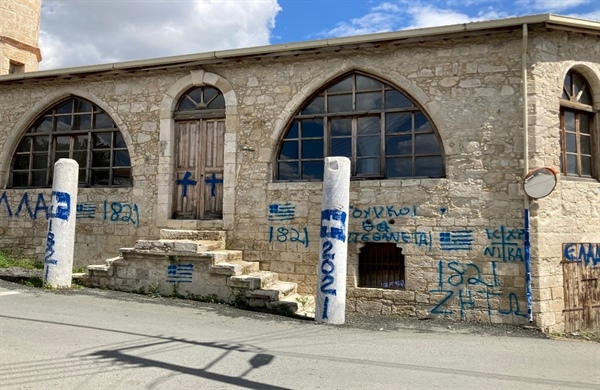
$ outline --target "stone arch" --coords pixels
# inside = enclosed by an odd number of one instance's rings
[[[135,163],[138,159],[131,136],[127,127],[114,108],[90,92],[77,88],[63,88],[50,93],[35,103],[14,125],[9,131],[9,135],[5,143],[5,147],[0,153],[0,182],[5,188],[8,182],[8,175],[13,154],[28,126],[45,111],[61,100],[73,96],[80,97],[89,101],[98,106],[108,114],[118,127],[126,143],[132,163],[132,171],[135,172]]]
[[[569,63],[562,69],[561,76],[558,87],[561,92],[566,74],[570,71],[575,71],[581,74],[586,80],[590,86],[592,90],[592,96],[595,110],[600,110],[600,70],[598,69],[594,70],[592,66],[585,63]],[[559,95],[560,98],[560,92]]]
[[[225,168],[223,188],[224,192],[223,217],[223,228],[233,227],[233,222],[235,199],[235,187],[236,179],[234,175],[236,158],[236,139],[239,124],[237,110],[237,97],[230,82],[219,75],[201,70],[193,70],[187,75],[176,81],[166,92],[160,106],[160,139],[158,175],[158,205],[157,213],[159,225],[177,227],[185,222],[170,223],[171,217],[172,199],[171,194],[174,187],[174,154],[175,124],[173,113],[181,96],[191,88],[201,86],[211,86],[220,90],[225,100]]]

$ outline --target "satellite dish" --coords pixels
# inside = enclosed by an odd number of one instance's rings
[[[525,177],[523,187],[526,194],[530,197],[534,199],[542,198],[550,194],[554,189],[557,183],[557,179],[556,172],[551,168],[543,167],[531,170]]]

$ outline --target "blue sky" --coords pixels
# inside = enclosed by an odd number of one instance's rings
[[[153,58],[218,50],[285,43],[470,22],[544,13],[551,13],[600,21],[600,0],[364,0],[112,0],[42,0],[42,23],[39,42],[43,58],[40,70]]]

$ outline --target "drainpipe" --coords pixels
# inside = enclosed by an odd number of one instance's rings
[[[527,24],[523,24],[522,53],[522,76],[523,98],[523,141],[524,177],[529,171],[528,135],[528,115],[527,62],[527,50],[528,28]],[[530,222],[529,199],[528,195],[524,192],[524,242],[526,294],[527,306],[527,316],[530,323],[533,323],[532,304],[531,260],[530,251]]]

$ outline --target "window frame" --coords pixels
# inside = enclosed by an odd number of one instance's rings
[[[432,121],[424,110],[405,92],[375,77],[359,72],[351,72],[337,78],[320,89],[303,103],[291,120],[279,141],[273,164],[273,177],[275,182],[322,181],[322,177],[318,176],[311,178],[302,171],[306,162],[311,163],[318,162],[322,165],[326,156],[341,155],[332,153],[332,146],[336,139],[350,138],[350,155],[346,155],[351,161],[351,180],[367,180],[430,178],[446,178],[445,156],[442,141]],[[406,113],[410,114],[410,131],[401,133],[387,130],[388,115]],[[399,136],[410,136],[411,149],[410,154],[392,154],[387,145],[388,140]],[[436,139],[435,152],[425,153],[416,152],[416,135],[431,134]],[[401,158],[410,159],[410,175],[393,175],[386,165],[395,159],[400,160]],[[417,159],[431,157],[440,159],[432,170],[439,170],[435,174],[418,176]],[[377,138],[378,146],[378,154],[361,156],[359,150],[360,140],[368,137]],[[303,122],[311,120],[321,120],[323,132],[320,136],[303,137]],[[351,96],[351,107],[349,111],[329,111],[330,98]],[[303,141],[319,141],[323,141],[322,153],[309,157],[304,156]],[[378,128],[376,133],[359,134],[359,122],[365,118],[377,118]],[[374,108],[364,107],[359,109],[358,96],[379,93],[379,107]],[[351,129],[347,135],[335,135],[332,130],[334,120],[350,119]],[[369,82],[373,81],[378,84],[376,88],[358,88],[358,77],[362,77]],[[337,91],[330,91],[350,79],[351,89]],[[386,107],[388,96],[391,98],[395,94],[399,102],[396,106]],[[285,167],[291,168],[296,177],[283,177],[281,170]],[[421,130],[416,127],[416,116],[423,117],[425,129]],[[283,152],[291,144],[292,158],[284,158]],[[322,112],[309,112],[319,104],[322,104]],[[360,161],[374,161],[368,166],[361,168]],[[296,147],[291,143],[297,143]]]
[[[57,102],[36,118],[21,137],[12,157],[9,178],[9,188],[52,188],[54,164],[61,158],[75,159],[79,165],[79,187],[90,188],[99,188],[108,187],[112,188],[133,187],[133,180],[131,159],[127,144],[120,130],[108,113],[90,101],[76,96],[71,96]],[[16,175],[24,175],[26,184],[16,183]],[[94,159],[102,155],[108,157],[108,163]],[[80,136],[86,146],[78,148],[77,140]],[[36,165],[36,159],[45,156],[45,163]],[[46,148],[36,148],[36,140],[40,141]],[[45,177],[34,178],[36,172],[41,174],[45,173]],[[108,136],[109,145],[100,143]],[[20,159],[21,163],[26,162],[26,167],[18,167]],[[63,108],[70,104],[69,112]],[[118,175],[119,171],[124,171],[126,175]],[[103,122],[96,128],[97,120]],[[44,124],[48,124],[49,128],[43,129]],[[120,176],[124,182],[118,182]],[[62,124],[66,129],[59,129]],[[99,173],[102,177],[95,179]],[[125,163],[118,163],[124,159]],[[89,123],[82,122],[89,120]],[[58,147],[62,144],[63,148]]]
[[[594,107],[593,95],[590,84],[582,74],[574,70],[569,70],[563,80],[563,92],[560,98],[560,110],[559,114],[560,128],[560,171],[564,176],[569,178],[598,179],[598,147],[596,123],[597,117]],[[575,172],[571,171],[569,162],[575,157]],[[573,128],[567,128],[569,121],[568,116],[572,116]],[[582,131],[582,123],[587,123],[587,132]],[[583,164],[584,159],[589,159],[589,164]],[[575,151],[571,150],[574,145]],[[589,148],[589,152],[584,151]]]

